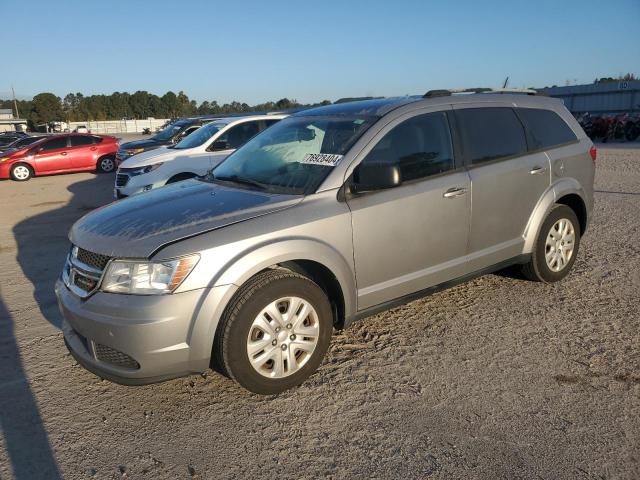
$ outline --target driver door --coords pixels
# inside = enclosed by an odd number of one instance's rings
[[[353,245],[359,310],[387,302],[458,277],[466,273],[466,259],[470,219],[470,179],[465,169],[454,157],[447,112],[409,113],[392,122],[379,133],[377,142],[360,163],[392,163],[399,166],[402,183],[396,187],[353,195],[347,201],[352,214]]]
[[[34,156],[37,172],[50,172],[71,169],[71,161],[69,155],[68,136],[59,136],[51,139],[38,147]]]

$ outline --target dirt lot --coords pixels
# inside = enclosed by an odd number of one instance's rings
[[[111,201],[113,175],[76,174],[37,178],[25,184],[0,182],[0,478],[303,478],[445,478],[638,479],[640,470],[640,149],[599,149],[595,218],[583,242],[573,274],[558,285],[540,285],[507,275],[491,275],[360,322],[335,337],[331,351],[319,372],[299,388],[269,399],[250,394],[214,373],[143,387],[123,387],[100,380],[74,363],[63,344],[53,286],[68,248],[66,234],[71,224],[87,211]]]

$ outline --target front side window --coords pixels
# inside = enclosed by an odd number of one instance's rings
[[[523,154],[527,152],[527,146],[523,126],[513,110],[509,108],[495,107],[497,108],[472,108],[456,110],[456,117],[459,131],[462,139],[464,153],[473,165],[502,158]]]
[[[77,136],[71,136],[71,146],[73,147],[84,146],[93,144],[93,137],[87,136],[79,136],[75,135]]]
[[[245,144],[250,139],[258,133],[259,129],[259,124],[256,120],[251,122],[246,122],[236,126],[231,127],[230,129],[223,134],[215,141],[213,146],[215,150],[236,149]]]
[[[308,116],[304,117],[290,117],[263,131],[231,155],[213,171],[215,181],[229,181],[252,188],[291,194],[306,194],[313,193],[334,167],[341,161],[342,157],[362,134],[379,118],[377,117],[321,116]]]
[[[171,148],[178,149],[183,149],[194,148],[202,145],[217,133],[226,124],[217,122],[212,122],[199,128],[194,132],[183,139]]]
[[[548,110],[528,108],[518,108],[517,110],[519,115],[525,124],[531,136],[531,149],[535,150],[544,148],[548,148],[576,141],[577,139],[576,135],[561,117],[555,112]]]
[[[67,148],[67,137],[59,137],[48,141],[43,144],[41,148],[42,151],[47,151],[59,149]]]
[[[437,112],[417,116],[403,122],[395,127],[382,138],[368,154],[362,163],[389,163],[397,165],[400,170],[402,181],[410,181],[445,172],[454,169],[453,151],[447,118],[445,112]]]

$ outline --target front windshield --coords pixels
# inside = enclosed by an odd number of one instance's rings
[[[170,125],[156,134],[152,139],[159,141],[168,141],[176,135],[183,127],[182,125],[178,125],[172,124],[174,125]]]
[[[341,161],[342,157],[362,134],[376,121],[377,117],[310,116],[306,117],[290,117],[274,125],[255,137],[231,155],[213,171],[214,181],[228,181],[269,191],[292,194],[308,194],[314,192],[332,169]]]
[[[197,147],[203,144],[213,136],[222,128],[227,124],[217,122],[213,122],[199,128],[172,147],[175,149],[185,149]]]

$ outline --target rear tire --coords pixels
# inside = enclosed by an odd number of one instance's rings
[[[533,281],[538,281],[548,283],[557,282],[567,276],[575,261],[579,247],[581,234],[579,221],[574,211],[566,205],[559,204],[554,206],[543,223],[536,239],[530,261],[521,268],[524,276]]]
[[[269,270],[258,274],[245,283],[236,293],[226,308],[219,325],[214,348],[215,359],[225,374],[252,392],[267,395],[280,393],[303,382],[318,368],[328,348],[333,328],[333,315],[329,301],[323,290],[308,278],[286,270]]]
[[[16,163],[11,167],[10,171],[10,175],[12,180],[21,182],[23,181],[27,181],[34,176],[34,172],[32,168],[28,164],[20,163]]]
[[[96,170],[100,173],[109,173],[113,172],[116,168],[115,158],[110,156],[104,156],[106,157],[101,157],[98,161]]]

